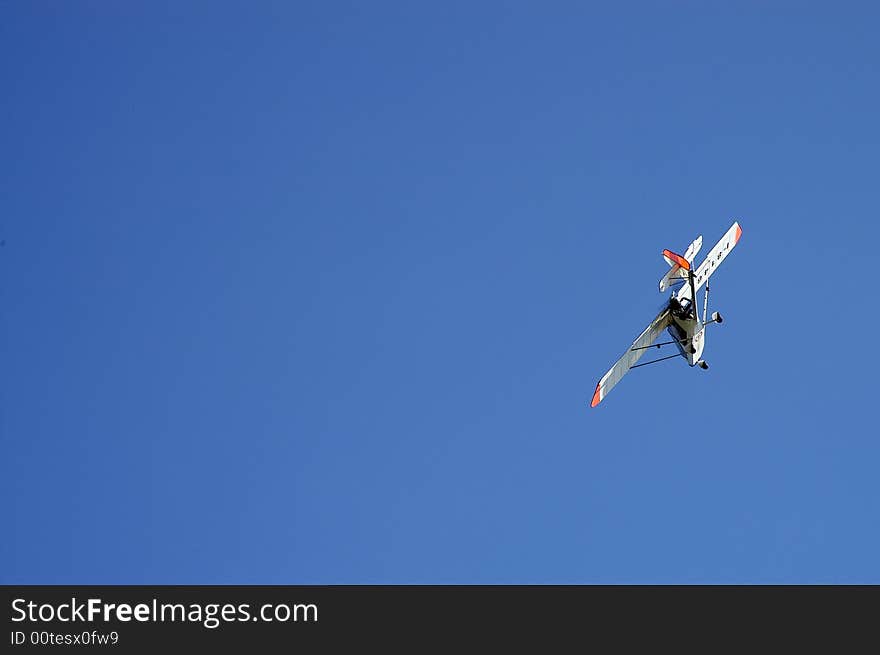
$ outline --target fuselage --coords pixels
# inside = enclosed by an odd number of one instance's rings
[[[705,330],[699,318],[696,303],[691,302],[690,298],[686,296],[680,301],[674,293],[669,300],[669,306],[672,319],[666,330],[675,341],[677,347],[690,366],[695,366],[700,359],[703,351]]]

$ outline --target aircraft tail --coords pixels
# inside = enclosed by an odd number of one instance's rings
[[[664,250],[662,254],[670,269],[659,282],[659,290],[662,294],[673,284],[680,281],[686,280],[694,258],[699,251],[702,245],[702,235],[700,235],[690,244],[685,252],[684,256],[678,254],[668,249]]]
[[[666,249],[662,253],[666,262],[671,266],[678,266],[686,271],[690,269],[690,262],[688,261],[682,256],[670,250]]]

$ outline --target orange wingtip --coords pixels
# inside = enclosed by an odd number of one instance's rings
[[[742,231],[741,227],[737,223],[735,238],[735,243],[739,241],[740,237],[741,237]]]
[[[667,249],[664,248],[663,255],[677,264],[684,270],[690,270],[690,263],[683,257]]]
[[[600,382],[597,386],[592,399],[591,403],[591,407],[595,407],[601,401],[600,392]]]

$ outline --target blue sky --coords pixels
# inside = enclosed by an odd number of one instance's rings
[[[0,294],[0,489],[3,499],[0,583],[879,583],[880,541],[875,349],[880,88],[876,6],[845,3],[594,3],[82,3],[6,2],[1,23]],[[705,372],[676,361],[633,371],[596,410],[588,407],[596,382],[657,311],[663,247],[681,251],[700,233],[705,251],[738,219],[744,236],[713,279],[712,304],[727,320],[708,334]]]

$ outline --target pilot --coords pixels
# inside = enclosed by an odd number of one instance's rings
[[[673,314],[674,315],[680,318],[686,318],[691,316],[692,312],[692,304],[693,304],[689,298],[685,298],[680,302],[674,295],[670,301],[670,307]]]

